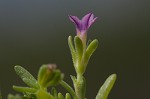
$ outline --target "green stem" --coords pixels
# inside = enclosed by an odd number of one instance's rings
[[[77,73],[77,82],[82,82],[83,81],[83,77],[82,74]]]
[[[86,86],[86,82],[84,77],[80,74],[77,74],[77,80],[74,84],[76,94],[78,98],[79,99],[85,99]]]
[[[77,97],[74,91],[70,85],[68,85],[65,81],[61,81],[60,83],[62,87],[63,87],[75,98],[73,99],[77,99]]]

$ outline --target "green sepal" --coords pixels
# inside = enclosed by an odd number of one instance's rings
[[[60,70],[55,70],[53,78],[52,77],[51,81],[47,82],[45,85],[46,87],[50,86],[54,86],[58,84],[59,84],[59,83],[63,78],[62,74],[61,74]]]
[[[116,74],[113,74],[109,76],[104,83],[100,89],[96,97],[96,99],[107,99],[108,96],[116,80],[116,76],[117,78]]]
[[[80,63],[82,59],[83,53],[83,44],[81,39],[77,36],[75,36],[74,39],[75,47],[77,58],[78,63]]]
[[[42,88],[46,88],[50,86],[54,86],[58,84],[59,84],[59,82],[63,79],[63,75],[59,69],[56,69],[56,68],[55,64],[49,64],[45,65],[42,65],[39,71],[38,76],[38,82]]]
[[[38,83],[39,83],[41,87],[48,87],[47,82],[48,84],[51,80],[52,81],[53,78],[55,74],[53,69],[49,69],[48,66],[49,65],[42,65],[40,68],[38,75]]]
[[[65,97],[60,93],[58,93],[58,99],[65,99]]]
[[[36,95],[37,97],[37,99],[55,99],[51,94],[46,92],[47,91],[41,90],[39,90]]]
[[[39,70],[38,75],[38,83],[41,85],[43,83],[44,75],[46,72],[48,67],[46,66],[48,65],[42,65]]]
[[[26,87],[14,86],[13,85],[13,89],[16,91],[24,93],[24,92],[35,93],[37,90],[34,88]]]
[[[19,75],[22,80],[28,85],[31,87],[35,88],[39,88],[39,86],[36,79],[30,74],[27,70],[20,66],[15,66],[14,68],[17,74],[18,75]]]
[[[66,93],[65,99],[71,99],[71,95],[68,93]]]
[[[92,41],[88,46],[85,53],[84,60],[85,66],[86,66],[91,56],[96,49],[98,45],[98,40],[96,39]]]
[[[73,44],[72,37],[70,35],[68,38],[68,43],[72,57],[73,62],[74,66],[75,66],[76,60],[76,52]],[[73,68],[77,69],[76,68],[76,67]]]

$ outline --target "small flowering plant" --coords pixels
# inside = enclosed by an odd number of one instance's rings
[[[59,70],[55,64],[45,64],[40,67],[37,78],[36,80],[27,70],[20,66],[15,66],[14,68],[17,74],[28,87],[14,86],[13,87],[14,90],[22,93],[24,95],[22,96],[18,94],[14,95],[10,94],[8,95],[8,99],[87,99],[86,94],[86,79],[84,76],[85,71],[90,58],[96,49],[98,45],[98,40],[96,39],[87,44],[87,34],[88,30],[92,24],[96,21],[97,17],[94,17],[93,13],[86,14],[81,20],[77,18],[79,17],[69,15],[69,19],[75,24],[76,30],[76,35],[73,39],[70,35],[68,38],[68,43],[70,50],[73,62],[73,66],[74,66],[76,72],[76,76],[71,75],[71,78],[73,82],[73,87],[71,87],[68,83],[63,80],[64,76],[64,74]],[[111,74],[106,80],[99,90],[95,98],[96,99],[107,99],[108,95],[114,84],[116,79],[116,74]],[[60,84],[63,88],[67,90],[67,93],[64,95],[60,92],[57,91],[56,86]],[[50,90],[52,91],[48,91],[48,88],[52,89]],[[0,94],[0,99],[2,99],[1,95]]]

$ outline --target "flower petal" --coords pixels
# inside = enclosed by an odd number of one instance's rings
[[[80,30],[81,26],[81,21],[77,18],[79,17],[73,16],[70,15],[69,18],[74,24],[75,22],[76,27]]]
[[[81,22],[82,26],[83,31],[84,30],[87,30],[88,28],[89,20],[92,14],[93,13],[90,13],[86,15],[82,18]]]
[[[95,17],[95,19],[93,14],[92,14],[89,20],[88,27],[89,28],[95,21],[98,17]]]

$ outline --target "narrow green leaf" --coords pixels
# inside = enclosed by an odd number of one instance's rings
[[[69,93],[66,93],[65,99],[71,99],[71,97]]]
[[[20,95],[16,94],[16,95],[9,94],[8,97],[8,99],[23,99]]]
[[[75,76],[70,75],[70,76],[72,80],[74,84],[77,80]]]
[[[83,52],[83,44],[81,40],[78,36],[75,36],[74,41],[75,45],[76,53],[78,60],[78,62],[82,60]]]
[[[64,96],[60,93],[58,93],[58,99],[65,99]]]
[[[36,79],[30,74],[27,70],[20,66],[15,66],[15,68],[14,68],[17,74],[18,75],[19,75],[22,80],[28,85],[30,85],[30,87],[39,88],[39,86]]]
[[[52,87],[51,92],[52,95],[57,99],[57,91],[55,87]]]
[[[23,92],[24,94],[24,92],[35,93],[37,90],[34,88],[26,87],[14,86],[13,85],[13,89],[19,92]]]
[[[73,98],[75,99],[76,95],[75,92],[71,86],[64,81],[61,81],[60,83],[62,87],[63,87],[73,96],[71,97],[75,97]]]
[[[72,37],[70,35],[68,38],[68,43],[71,53],[74,66],[75,66],[76,60],[76,52],[72,41]],[[76,67],[75,68],[76,70]]]
[[[107,99],[108,96],[116,80],[116,74],[113,74],[111,75],[107,78],[105,82],[100,89],[96,97],[96,99]]]
[[[24,82],[29,86],[37,89],[40,87],[36,85],[38,84],[33,83],[31,80],[25,78],[22,79],[23,81]]]
[[[88,62],[91,56],[94,52],[96,49],[98,45],[98,40],[96,39],[92,41],[88,46],[86,50],[86,52],[84,57],[85,63],[85,67]]]

